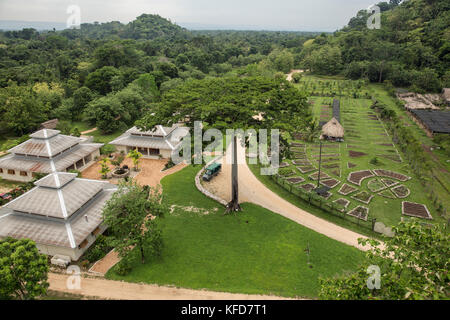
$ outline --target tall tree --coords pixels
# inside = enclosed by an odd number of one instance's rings
[[[0,241],[0,299],[12,299],[29,300],[46,294],[48,286],[47,277],[49,268],[46,256],[39,253],[34,242],[27,239],[22,239],[18,240],[9,238]]]
[[[145,263],[145,259],[147,255],[160,255],[162,244],[162,235],[158,225],[157,218],[165,215],[168,211],[167,207],[162,203],[162,194],[158,188],[144,188],[132,181],[118,185],[119,189],[106,204],[103,213],[104,220],[112,234],[112,243],[121,257],[127,257],[133,248],[137,248],[140,254],[141,262]]]
[[[450,236],[445,225],[424,226],[417,219],[410,222],[401,222],[393,229],[395,236],[386,240],[383,247],[377,240],[359,240],[362,245],[370,244],[371,248],[367,253],[367,262],[354,274],[328,279],[321,279],[320,298],[327,299],[362,300],[370,299],[391,300],[416,299],[448,299],[450,292],[449,280],[450,254]],[[379,267],[379,285],[377,289],[376,278],[371,278],[367,270],[370,265]],[[368,285],[368,278],[373,286],[371,290]],[[368,271],[376,269],[372,267]]]

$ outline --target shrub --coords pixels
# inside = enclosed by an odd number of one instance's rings
[[[107,237],[103,235],[99,235],[96,240],[94,244],[87,250],[83,257],[83,258],[91,263],[95,262],[101,259],[109,252],[114,248],[109,245],[108,237]]]
[[[108,144],[104,145],[101,149],[100,147],[100,154],[104,155],[108,155],[108,156],[112,154],[112,153],[116,151],[116,149],[113,145]]]

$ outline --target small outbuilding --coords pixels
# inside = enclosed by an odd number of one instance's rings
[[[343,127],[335,117],[334,116],[331,120],[322,127],[322,132],[321,139],[331,140],[336,141],[343,141],[344,135],[344,129]]]

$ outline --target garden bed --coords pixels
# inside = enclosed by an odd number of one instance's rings
[[[311,180],[316,180],[314,181],[318,180],[319,176],[319,172],[316,172],[308,176]],[[331,177],[327,174],[323,172],[322,173],[321,171],[320,176],[321,181],[323,179],[327,179]]]
[[[352,158],[357,158],[362,157],[367,155],[366,153],[352,150],[349,150],[349,156]]]
[[[335,187],[340,184],[340,181],[332,178],[333,179],[322,180],[320,183],[325,186],[329,187],[331,189]]]
[[[429,211],[425,205],[411,202],[404,201],[403,203],[402,201],[402,214],[404,215],[427,219],[431,220],[433,218],[432,217]]]
[[[363,206],[359,206],[348,212],[346,213],[349,215],[365,221],[369,220],[368,219],[369,208]]]
[[[407,181],[412,178],[405,175],[391,171],[382,169],[375,169],[373,170],[372,170],[377,176],[384,177],[392,178],[398,180],[403,181],[403,182]]]
[[[400,185],[391,189],[392,192],[399,198],[405,198],[409,196],[410,194],[410,190],[406,187],[404,185]]]
[[[374,196],[369,193],[366,191],[362,191],[353,196],[351,196],[351,198],[366,204],[369,204],[372,199]]]
[[[379,195],[379,196],[390,199],[396,199],[395,195],[389,190],[385,190],[377,194]]]
[[[283,177],[289,177],[295,175],[295,173],[296,173],[294,169],[287,168],[283,168],[278,170],[278,174]]]
[[[343,208],[338,211],[344,212],[346,210],[350,203],[350,201],[344,198],[342,198],[332,201],[338,205],[339,206]]]
[[[345,183],[344,183],[338,192],[340,194],[345,195],[345,196],[358,190],[358,189],[351,186]]]
[[[362,171],[351,172],[348,176],[347,180],[350,182],[359,186],[361,186],[363,180],[370,177],[372,177],[375,175],[369,170],[360,170]]]
[[[289,178],[285,180],[292,184],[297,184],[301,183],[305,181],[305,179],[301,177],[291,177],[293,178]]]
[[[347,165],[348,169],[349,169],[353,168],[357,166],[358,165],[350,162],[348,162]]]
[[[370,191],[376,193],[385,189],[387,189],[386,188],[385,184],[381,182],[381,181],[377,179],[374,179],[369,181],[367,186]]]
[[[307,166],[311,165],[311,162],[309,160],[305,159],[295,159],[297,160],[293,160],[292,162],[294,165]]]
[[[303,174],[316,170],[316,168],[312,166],[300,166],[296,168]]]
[[[299,187],[309,192],[315,189],[316,187],[316,186],[310,183],[302,185]]]
[[[391,187],[396,185],[400,182],[395,181],[391,179],[386,178],[382,178],[381,180],[387,187]]]

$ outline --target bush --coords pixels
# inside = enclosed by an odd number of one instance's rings
[[[121,276],[124,276],[130,273],[132,269],[131,263],[127,256],[121,259],[121,260],[117,265],[114,272]]]
[[[116,149],[113,145],[107,144],[100,148],[100,154],[103,155],[110,155],[116,151]]]

